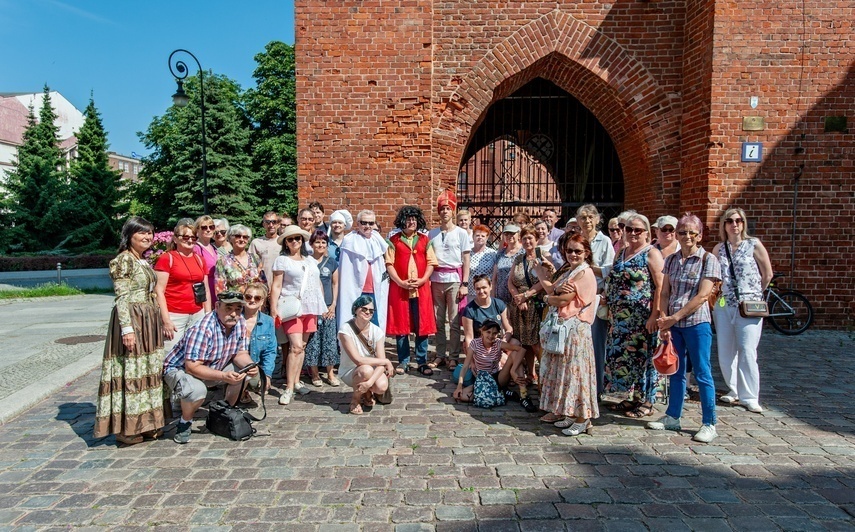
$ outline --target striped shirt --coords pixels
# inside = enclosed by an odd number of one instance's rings
[[[248,339],[246,335],[246,320],[241,316],[229,335],[226,335],[225,328],[218,318],[216,310],[206,315],[197,323],[188,329],[183,336],[166,357],[164,361],[164,374],[177,369],[184,369],[185,360],[200,361],[215,370],[221,370],[231,362],[237,352],[242,351],[248,351]]]
[[[700,247],[692,255],[684,259],[681,252],[674,253],[666,259],[663,273],[668,277],[670,286],[670,295],[667,314],[671,316],[681,309],[697,294],[700,281],[704,278],[709,278],[715,280],[721,280],[721,271],[720,264],[717,258]],[[689,327],[711,321],[710,308],[705,302],[697,308],[695,312],[677,322],[674,326],[681,327]]]
[[[486,371],[491,374],[496,374],[499,370],[499,363],[501,359],[501,342],[497,340],[489,350],[484,346],[482,338],[476,338],[470,344],[473,354],[472,365],[476,373],[480,371]]]

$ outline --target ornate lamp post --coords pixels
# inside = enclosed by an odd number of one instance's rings
[[[200,80],[201,110],[202,179],[203,181],[203,211],[205,215],[209,214],[208,203],[207,170],[206,141],[205,106],[204,83],[204,73],[200,63],[196,56],[187,50],[183,49],[177,49],[170,54],[168,62],[169,68],[177,83],[177,88],[176,93],[172,96],[174,104],[179,107],[185,107],[189,102],[189,97],[185,92],[183,86],[183,82],[188,77],[189,71],[185,62],[179,59],[173,63],[173,58],[176,54],[181,53],[187,54],[195,61],[198,68]]]

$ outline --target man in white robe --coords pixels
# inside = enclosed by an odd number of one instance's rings
[[[385,253],[388,246],[387,242],[376,230],[376,215],[372,210],[362,210],[357,216],[357,220],[354,226],[355,230],[344,237],[340,246],[339,263],[339,290],[337,316],[339,330],[352,318],[351,305],[362,294],[370,295],[374,300],[376,309],[372,320],[385,334],[389,283],[385,263]]]

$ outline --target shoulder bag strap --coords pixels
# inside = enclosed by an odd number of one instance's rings
[[[266,375],[261,366],[258,365],[260,384],[260,393],[263,411],[263,415],[260,419],[245,411],[243,415],[256,422],[262,421],[267,417],[267,413],[265,401],[265,397],[267,390],[267,380]],[[244,376],[238,396],[238,401],[239,401],[247,387],[249,382],[249,376]]]
[[[731,276],[731,282],[736,299],[739,300],[739,293],[737,284],[737,280],[734,267],[732,257],[729,248],[728,241],[724,241],[722,245],[724,246],[726,254],[728,259],[729,265],[729,269]]]
[[[374,348],[370,346],[367,340],[361,333],[354,323],[356,322],[352,319],[347,322],[351,328],[362,344],[372,356],[375,356]]]
[[[530,278],[527,266],[527,260],[524,254],[522,258],[522,263],[524,271],[524,275],[529,289],[531,289],[533,285]]]

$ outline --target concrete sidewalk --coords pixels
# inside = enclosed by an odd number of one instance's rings
[[[719,438],[705,446],[689,439],[701,420],[699,404],[687,403],[682,432],[645,431],[644,422],[602,413],[591,436],[567,437],[515,404],[487,411],[453,403],[447,371],[428,378],[412,375],[394,378],[394,403],[358,417],[345,414],[350,390],[326,386],[282,408],[271,394],[268,420],[257,424],[261,435],[241,444],[198,432],[187,445],[180,446],[167,439],[118,450],[112,438],[92,439],[98,371],[92,371],[0,428],[0,526],[45,529],[76,527],[135,527],[306,531],[701,530],[851,530],[855,527],[855,365],[849,360],[855,344],[850,334],[812,331],[797,337],[785,337],[766,330],[761,345],[762,415],[723,405],[718,410]]]

